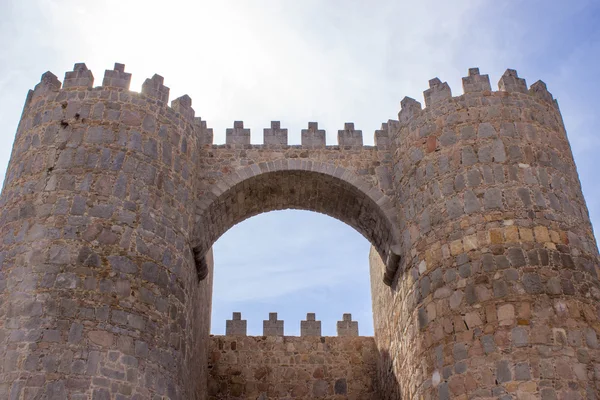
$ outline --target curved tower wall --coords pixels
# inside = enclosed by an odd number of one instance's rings
[[[375,281],[373,290],[376,338],[380,352],[389,356],[382,360],[380,375],[383,398],[397,398],[394,389],[407,399],[492,398],[594,398],[600,391],[600,371],[598,343],[599,313],[598,250],[559,108],[541,80],[527,89],[525,82],[509,69],[499,81],[499,91],[491,91],[488,76],[474,68],[463,81],[464,95],[453,98],[448,85],[434,78],[425,94],[425,110],[414,99],[404,98],[399,116],[400,127],[395,138],[394,180],[399,208],[400,228],[403,232],[402,261],[390,290]],[[377,275],[383,268],[372,253],[372,269]]]
[[[102,86],[92,89],[93,75],[82,63],[65,76],[64,86],[49,72],[29,95],[17,133],[1,199],[0,292],[0,398],[96,399],[165,397],[175,399],[203,398],[207,343],[211,284],[209,279],[199,284],[189,239],[194,216],[194,188],[199,128],[187,95],[166,106],[169,92],[158,75],[146,81],[141,94],[128,92],[130,76],[119,63],[106,72]]]

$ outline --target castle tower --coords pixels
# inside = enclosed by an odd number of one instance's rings
[[[49,71],[26,99],[1,197],[0,294],[0,398],[5,399],[80,399],[151,398],[192,399],[204,392],[198,372],[206,374],[206,343],[201,338],[208,335],[210,306],[210,281],[199,282],[189,238],[194,216],[194,180],[200,129],[195,123],[191,101],[187,95],[166,106],[169,91],[158,74],[145,82],[141,94],[128,92],[131,76],[120,63],[105,73],[102,86],[92,89],[94,77],[84,64],[76,64],[73,72],[66,73],[64,85]],[[204,263],[211,266],[210,253]]]
[[[434,78],[425,92],[425,109],[416,101],[407,97],[402,101],[394,155],[399,222],[403,235],[401,263],[388,291],[380,281],[372,279],[376,340],[382,357],[379,376],[382,399],[526,398],[558,399],[596,398],[600,391],[598,334],[599,312],[598,251],[566,133],[557,103],[540,80],[529,88],[514,70],[507,70],[499,82],[499,91],[492,92],[488,77],[473,68],[463,80],[464,94],[453,98],[449,86]],[[376,255],[371,254],[372,273],[381,274],[385,268]]]

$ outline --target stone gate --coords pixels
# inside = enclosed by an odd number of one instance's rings
[[[325,145],[325,132],[312,122],[302,133],[302,145],[287,145],[287,131],[276,121],[265,131],[263,145],[250,144],[250,132],[238,121],[227,132],[225,145],[212,145],[212,131],[195,113],[188,95],[168,102],[169,91],[158,74],[144,82],[141,93],[128,91],[131,77],[120,63],[106,72],[101,86],[93,88],[93,73],[80,63],[61,82],[49,71],[27,97],[0,199],[0,398],[18,399],[206,399],[211,293],[212,243],[233,225],[260,212],[290,208],[323,212],[354,227],[372,243],[371,274],[377,357],[377,388],[380,399],[517,398],[596,398],[600,389],[598,251],[558,105],[541,80],[530,87],[510,69],[500,78],[498,91],[492,91],[489,78],[474,67],[463,80],[464,94],[454,98],[448,85],[434,78],[425,92],[425,109],[416,100],[404,98],[397,120],[387,120],[375,134],[375,146],[363,146],[362,133],[349,123],[338,131],[338,146]]]

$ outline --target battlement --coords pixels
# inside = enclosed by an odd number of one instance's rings
[[[557,104],[544,82],[538,81],[528,88],[525,79],[519,77],[516,70],[507,69],[498,82],[498,92],[491,91],[490,79],[487,74],[480,74],[479,68],[470,68],[467,76],[462,79],[463,95],[453,96],[450,86],[436,77],[429,81],[429,88],[423,92],[425,108],[417,100],[407,97],[402,100],[398,120],[392,120],[382,123],[381,128],[374,132],[375,148],[385,150],[392,144],[401,124],[405,124],[427,110],[461,99],[465,96],[472,97],[504,96],[508,94],[519,95],[529,95],[544,103]],[[105,90],[130,91],[131,74],[125,71],[125,64],[116,63],[113,69],[106,70],[100,87],[93,87],[94,76],[84,63],[76,63],[72,71],[66,72],[63,85],[52,72],[45,72],[29,97],[26,106],[52,93],[77,90],[94,91]],[[156,74],[144,81],[140,93],[129,93],[147,98],[181,116],[182,120],[191,124],[199,136],[201,145],[213,145],[214,133],[201,118],[195,116],[191,96],[185,95],[173,100],[168,106],[170,88],[164,85],[164,78]],[[337,131],[337,146],[326,146],[326,131],[318,128],[318,122],[309,122],[307,129],[301,129],[301,147],[312,149],[335,148],[351,150],[369,146],[363,146],[363,131],[355,128],[353,122],[346,122],[343,128]],[[235,121],[232,128],[227,128],[225,146],[237,147],[262,146],[269,148],[288,147],[288,128],[282,128],[281,121],[271,121],[270,128],[263,128],[263,144],[251,144],[251,129],[244,127],[244,121]]]
[[[429,89],[423,91],[426,109],[422,109],[421,103],[409,97],[404,97],[401,103],[401,109],[398,115],[399,122],[403,124],[407,123],[422,112],[453,101],[458,101],[466,96],[502,96],[508,94],[515,94],[519,93],[529,95],[557,107],[556,101],[548,90],[545,83],[542,80],[535,82],[528,90],[525,79],[519,77],[517,71],[512,69],[507,69],[498,82],[498,91],[492,92],[489,77],[490,76],[480,74],[479,68],[470,68],[468,72],[468,76],[462,78],[463,88],[463,94],[459,96],[452,96],[451,89],[447,82],[442,82],[438,77],[434,78],[429,81]]]
[[[240,312],[232,312],[232,320],[226,320],[226,336],[247,336],[247,320],[243,320]],[[321,329],[321,321],[316,320],[316,313],[307,313],[306,320],[300,321],[300,337],[313,336],[322,336]],[[284,320],[278,320],[277,312],[270,312],[268,320],[263,320],[263,336],[284,336]],[[337,336],[358,336],[358,321],[352,321],[352,314],[343,314],[342,321],[337,321]]]

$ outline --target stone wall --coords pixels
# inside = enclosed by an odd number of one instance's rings
[[[389,120],[375,134],[375,146],[362,146],[362,132],[349,123],[338,131],[338,146],[325,146],[325,132],[312,122],[302,133],[302,145],[288,146],[287,133],[276,121],[264,133],[264,144],[250,145],[250,132],[238,121],[227,132],[225,145],[212,145],[212,132],[195,113],[187,94],[167,104],[169,91],[158,74],[144,82],[141,93],[129,92],[130,75],[120,63],[105,72],[101,87],[93,87],[94,77],[83,63],[65,74],[64,85],[49,71],[28,95],[14,143],[0,201],[0,398],[143,399],[205,399],[210,316],[212,243],[235,224],[261,212],[291,208],[322,212],[354,227],[374,245],[371,270],[377,351],[365,351],[378,359],[378,384],[384,399],[513,398],[594,398],[600,391],[600,285],[598,279],[598,251],[558,105],[541,80],[529,86],[510,69],[501,77],[498,91],[492,91],[488,76],[473,68],[463,80],[464,93],[453,98],[450,87],[436,78],[424,93],[425,107],[410,97],[402,100],[398,121]],[[293,377],[306,377],[298,391],[334,391],[363,375],[348,367],[344,376],[314,375],[322,359],[340,366],[372,363],[345,348],[367,348],[368,338],[239,339],[251,356],[253,345],[264,344],[274,383],[272,391],[295,390],[285,384],[286,371],[275,367],[292,359],[283,344],[314,343],[314,348],[304,350],[311,373],[288,367]],[[252,373],[235,375],[218,374],[228,391],[243,377],[252,393]],[[311,316],[304,325],[306,334],[317,334],[318,326]],[[227,337],[225,364],[238,352]],[[243,361],[256,366],[259,357]]]
[[[210,340],[210,357],[208,390],[210,399],[315,399],[335,399],[378,400],[374,385],[378,354],[373,337],[313,337],[265,336],[257,337],[235,336],[213,336]]]

